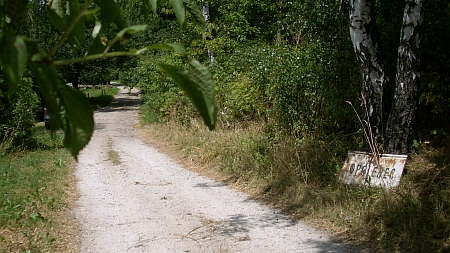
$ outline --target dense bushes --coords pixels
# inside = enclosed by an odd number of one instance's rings
[[[128,78],[137,82],[134,85],[140,89],[144,102],[142,106],[142,110],[144,113],[145,120],[151,122],[166,121],[171,118],[176,118],[182,122],[189,123],[189,119],[195,115],[194,108],[190,104],[188,99],[177,85],[165,74],[158,68],[157,64],[154,60],[142,59],[134,69],[132,74]],[[181,64],[180,60],[175,54],[163,53],[159,57],[159,61],[163,61],[167,64]]]
[[[6,85],[1,85],[2,89],[0,92],[0,111],[2,112],[0,115],[0,145],[7,145],[2,148],[17,147],[21,147],[29,143],[31,134],[31,129],[35,123],[36,111],[39,107],[39,100],[32,88],[33,84],[31,78],[24,78],[19,86],[12,94],[8,94],[4,89]]]
[[[344,102],[351,101],[355,103],[357,83],[358,78],[354,66],[350,64],[344,65],[334,58],[351,57],[349,53],[345,54],[332,49],[326,50],[313,44],[299,48],[271,46],[262,44],[258,45],[243,45],[239,48],[235,48],[234,53],[217,57],[217,61],[211,67],[216,85],[216,90],[219,107],[219,121],[245,121],[258,119],[269,120],[290,133],[301,134],[316,131],[327,133],[339,131],[356,131],[357,127],[354,114],[351,107]],[[149,110],[157,118],[161,120],[167,120],[169,116],[181,116],[182,120],[195,116],[194,112],[176,85],[158,69],[155,63],[142,59],[134,70],[134,79],[139,81],[137,86],[143,90],[145,103],[143,110]],[[173,63],[177,61],[176,56],[163,54],[161,61]],[[333,59],[330,54],[337,54]]]

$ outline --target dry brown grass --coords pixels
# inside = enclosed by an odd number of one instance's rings
[[[142,137],[151,145],[172,156],[187,168],[194,170],[247,192],[255,198],[270,204],[276,205],[293,217],[307,222],[347,241],[378,252],[448,252],[450,247],[450,153],[447,149],[436,150],[424,149],[414,154],[407,164],[407,173],[402,179],[400,186],[388,192],[381,189],[337,184],[337,177],[348,150],[347,144],[337,137],[329,138],[304,138],[300,140],[287,136],[273,136],[269,129],[259,123],[243,123],[233,126],[220,126],[213,132],[209,131],[199,122],[191,121],[189,128],[173,122],[147,125],[141,128]]]

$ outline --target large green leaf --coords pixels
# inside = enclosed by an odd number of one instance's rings
[[[120,14],[120,10],[118,6],[114,0],[95,0],[94,3],[96,3],[99,7],[100,5],[100,18],[103,30],[107,29],[116,19],[119,14]]]
[[[106,46],[106,42],[103,42],[102,40],[102,36],[103,36],[101,32],[102,28],[102,25],[100,21],[96,21],[92,34],[93,38],[91,41],[90,45],[88,46],[87,55],[91,55],[101,53],[105,50]]]
[[[186,22],[186,12],[191,14],[194,22],[199,25],[204,31],[207,27],[202,14],[201,9],[194,1],[188,0],[169,0],[177,19],[180,26],[184,26]],[[153,14],[157,16],[157,10],[160,4],[161,0],[143,0],[144,7],[152,10]]]
[[[81,149],[87,145],[92,135],[94,128],[94,123],[92,110],[90,109],[88,100],[82,93],[66,86],[63,81],[58,75],[54,67],[41,63],[32,63],[30,65],[34,78],[38,85],[51,117],[50,125],[52,131],[62,128],[64,132],[64,145],[76,159]]]
[[[132,34],[136,33],[137,32],[145,31],[147,27],[146,25],[136,25],[134,26],[126,27],[116,34],[115,38],[110,42],[109,42],[107,47],[106,48],[103,52],[103,53],[107,53],[114,44],[119,40],[126,40],[130,38]]]
[[[173,10],[180,25],[180,26],[184,26],[186,18],[185,16],[184,1],[185,0],[169,0],[170,4],[171,3]]]
[[[146,47],[147,50],[156,49],[167,49],[178,53],[189,65],[192,71],[190,72],[181,68],[164,64],[159,64],[160,68],[165,72],[181,87],[194,105],[202,117],[205,123],[210,129],[214,129],[215,127],[217,115],[217,106],[215,100],[215,88],[212,76],[210,72],[206,67],[189,55],[187,51],[182,46],[175,44],[168,43],[164,44],[156,44]]]
[[[162,44],[155,44],[145,47],[149,50],[154,49],[166,49],[171,50],[176,52],[181,55],[180,56],[184,57],[188,56],[188,52],[181,46],[177,44],[169,43],[164,43]]]
[[[119,40],[125,40],[130,38],[132,34],[139,32],[145,31],[147,27],[147,25],[136,25],[134,26],[126,27],[116,34],[115,38],[110,43],[108,46],[110,47],[111,46]]]
[[[215,128],[217,115],[217,106],[214,98],[215,94],[213,79],[208,69],[197,61],[191,58],[188,63],[190,64],[192,72],[183,69],[178,67],[162,64],[158,64],[182,89],[194,105],[208,127],[211,130]]]
[[[50,21],[59,31],[63,31],[66,27],[65,12],[65,1],[63,0],[51,0],[49,3],[49,9],[47,13],[47,15]]]
[[[205,31],[206,29],[206,23],[203,16],[201,9],[195,2],[187,0],[184,0],[184,6],[187,12],[190,13],[192,17],[194,22],[201,27],[202,31]]]
[[[26,67],[28,59],[28,53],[27,46],[25,42],[25,38],[21,36],[17,36],[0,32],[0,64],[3,70],[10,94],[13,92],[21,78]]]
[[[85,30],[84,20],[79,20],[75,25],[71,33],[69,34],[68,39],[74,55],[77,55],[79,50],[84,46],[84,28]],[[81,10],[78,0],[69,0],[68,4],[67,13],[67,23],[72,23],[78,17],[79,13]]]
[[[155,16],[156,14],[157,16],[157,10],[160,4],[160,1],[158,0],[143,0],[144,5],[146,8],[150,8]]]
[[[122,10],[119,9],[119,11],[115,19],[114,18],[114,23],[116,24],[119,29],[123,29],[127,26],[125,18],[123,14]]]

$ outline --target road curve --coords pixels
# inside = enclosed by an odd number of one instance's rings
[[[281,214],[279,210],[260,204],[253,200],[249,199],[247,195],[232,189],[221,183],[182,168],[170,158],[147,145],[141,140],[135,127],[138,122],[139,106],[140,102],[137,90],[128,91],[121,86],[121,92],[110,106],[95,112],[95,132],[89,145],[81,152],[75,174],[78,180],[77,186],[80,193],[75,214],[81,225],[81,252],[159,252],[346,252],[359,252],[353,248],[335,241],[327,235],[305,224],[293,221]]]

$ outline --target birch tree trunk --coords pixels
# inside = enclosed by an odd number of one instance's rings
[[[387,152],[395,154],[407,154],[409,141],[412,130],[411,124],[417,109],[418,90],[420,75],[420,52],[421,34],[420,32],[423,20],[423,0],[407,0],[404,11],[402,27],[400,37],[400,44],[398,50],[396,82],[394,97],[386,128],[385,139],[385,148]]]
[[[210,21],[211,23],[210,7],[210,3],[207,1],[202,1],[202,13],[208,30],[209,36],[213,36],[211,34],[211,28]],[[208,48],[208,56],[211,64],[215,62],[215,54],[212,50]]]
[[[282,14],[283,16],[282,7],[282,0],[279,0],[278,5],[278,10],[277,27],[276,44],[277,46],[281,45],[281,36],[282,38],[281,30]]]
[[[382,131],[382,111],[383,87],[387,81],[385,74],[384,67],[381,58],[381,54],[374,10],[375,0],[350,0],[351,7],[350,14],[350,33],[357,60],[360,67],[362,82],[362,91],[361,89],[363,111],[361,116],[365,133],[363,150],[375,152],[378,145],[381,141]]]

